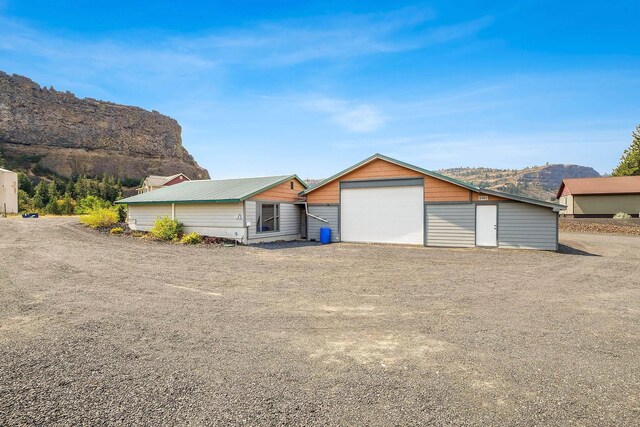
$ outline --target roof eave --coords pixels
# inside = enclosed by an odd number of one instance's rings
[[[225,199],[203,200],[177,200],[155,201],[137,201],[127,202],[126,199],[122,199],[113,203],[118,204],[136,205],[147,204],[169,204],[173,203],[178,204],[185,204],[208,203],[239,203],[243,201],[242,199]]]

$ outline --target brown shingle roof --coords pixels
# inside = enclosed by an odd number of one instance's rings
[[[566,186],[570,195],[603,194],[619,194],[640,193],[640,176],[627,176],[625,177],[612,177],[590,178],[582,178],[564,179],[558,191],[558,198],[562,193]]]

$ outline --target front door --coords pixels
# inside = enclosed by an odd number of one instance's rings
[[[493,247],[497,247],[497,205],[477,205],[476,210],[476,246]]]

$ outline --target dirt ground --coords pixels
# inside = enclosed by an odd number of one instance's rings
[[[560,231],[572,232],[591,233],[619,234],[622,235],[636,235],[640,236],[640,218],[621,219],[605,218],[579,218],[575,219],[561,218],[559,225]]]
[[[523,425],[637,426],[640,422],[640,237],[561,233],[562,253],[481,249],[439,249],[374,245],[271,245],[260,247],[184,247],[96,233],[81,227],[73,218],[14,219],[0,220],[0,425],[454,425],[458,426]]]

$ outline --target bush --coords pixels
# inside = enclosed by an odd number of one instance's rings
[[[183,225],[175,219],[171,219],[167,216],[163,217],[158,217],[155,222],[153,227],[150,231],[151,235],[156,238],[163,240],[176,240],[180,238],[182,234],[183,229]]]
[[[76,214],[88,214],[98,209],[105,209],[111,207],[111,203],[100,198],[96,196],[90,195],[83,198],[77,203],[76,210]]]
[[[124,229],[120,227],[115,227],[111,229],[110,230],[110,234],[122,234],[124,231]]]
[[[118,214],[118,221],[121,222],[126,222],[127,218],[127,210],[125,205],[119,204],[115,206],[116,211]]]
[[[190,244],[188,245],[198,244],[202,243],[204,237],[195,232],[193,232],[183,236],[180,242],[183,244]]]
[[[631,218],[631,215],[628,214],[623,212],[618,212],[620,213],[616,213],[613,218],[618,219],[627,219]]]
[[[118,217],[117,213],[113,209],[109,208],[99,208],[92,211],[86,215],[80,216],[80,221],[84,224],[92,228],[96,228],[109,227],[116,223],[117,223]]]

